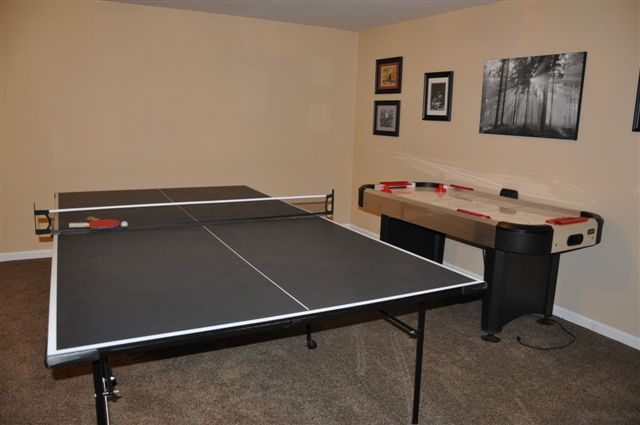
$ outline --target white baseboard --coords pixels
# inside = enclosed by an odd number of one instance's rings
[[[0,262],[20,260],[36,259],[43,258],[48,258],[52,256],[52,249],[43,249],[45,250],[24,251],[14,252],[0,253]]]
[[[345,224],[344,225],[344,226],[354,231],[365,235],[373,238],[378,239],[379,238],[379,234],[349,223]]]
[[[622,331],[582,315],[576,313],[554,304],[553,313],[554,315],[575,324],[583,327],[604,336],[636,349],[640,351],[640,337],[635,336]],[[355,231],[371,237],[378,238],[378,234],[351,224],[344,225]],[[477,274],[455,265],[448,262],[444,262],[445,265],[451,268],[460,270],[463,273],[482,280],[483,276]]]
[[[553,314],[556,316],[575,324],[591,330],[599,334],[629,346],[638,350],[640,350],[640,338],[599,322],[558,306],[554,304]]]

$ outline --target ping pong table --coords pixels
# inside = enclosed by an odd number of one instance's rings
[[[83,363],[92,363],[97,425],[109,425],[108,399],[118,392],[108,360],[110,356],[186,345],[209,340],[293,326],[307,326],[307,347],[314,348],[309,325],[325,319],[394,307],[400,304],[416,304],[418,311],[417,339],[412,423],[418,423],[426,301],[447,299],[484,290],[485,283],[380,241],[355,232],[322,216],[306,212],[280,198],[273,198],[246,186],[210,187],[61,193],[56,195],[55,225],[51,228],[54,244],[52,264],[46,366],[51,368]],[[129,226],[98,230],[70,228],[70,223],[86,221],[89,213],[125,221]],[[333,195],[327,195],[324,203],[333,206]]]

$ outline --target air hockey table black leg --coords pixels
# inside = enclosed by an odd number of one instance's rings
[[[556,253],[551,255],[549,259],[549,273],[546,284],[546,294],[544,310],[544,316],[536,321],[543,325],[549,326],[554,323],[552,319],[554,301],[556,288],[559,265],[560,254]]]
[[[419,309],[417,333],[416,358],[414,380],[414,393],[412,424],[418,424],[420,403],[421,388],[422,366],[424,342],[425,322],[425,317],[426,303],[420,303]]]
[[[496,336],[496,335],[491,333],[487,333],[487,334],[481,336],[481,338],[483,341],[493,343],[497,343],[501,341],[500,337]]]

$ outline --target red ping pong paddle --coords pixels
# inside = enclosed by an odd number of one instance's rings
[[[121,223],[119,220],[111,219],[96,219],[89,222],[89,227],[93,229],[103,229],[110,228],[119,227]]]

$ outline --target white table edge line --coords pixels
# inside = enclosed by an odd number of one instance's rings
[[[80,352],[107,347],[111,347],[128,344],[152,340],[156,340],[218,330],[247,325],[270,322],[285,319],[306,316],[326,312],[378,303],[433,293],[484,283],[484,281],[474,279],[473,281],[432,289],[407,293],[363,301],[310,310],[261,318],[191,329],[187,330],[170,332],[120,340],[62,349],[56,350],[48,354],[52,356]]]
[[[57,259],[58,243],[58,235],[53,235],[53,248],[51,264],[50,290],[49,299],[48,329],[47,350],[48,356],[51,353],[56,351],[57,343],[57,269],[58,263]]]

